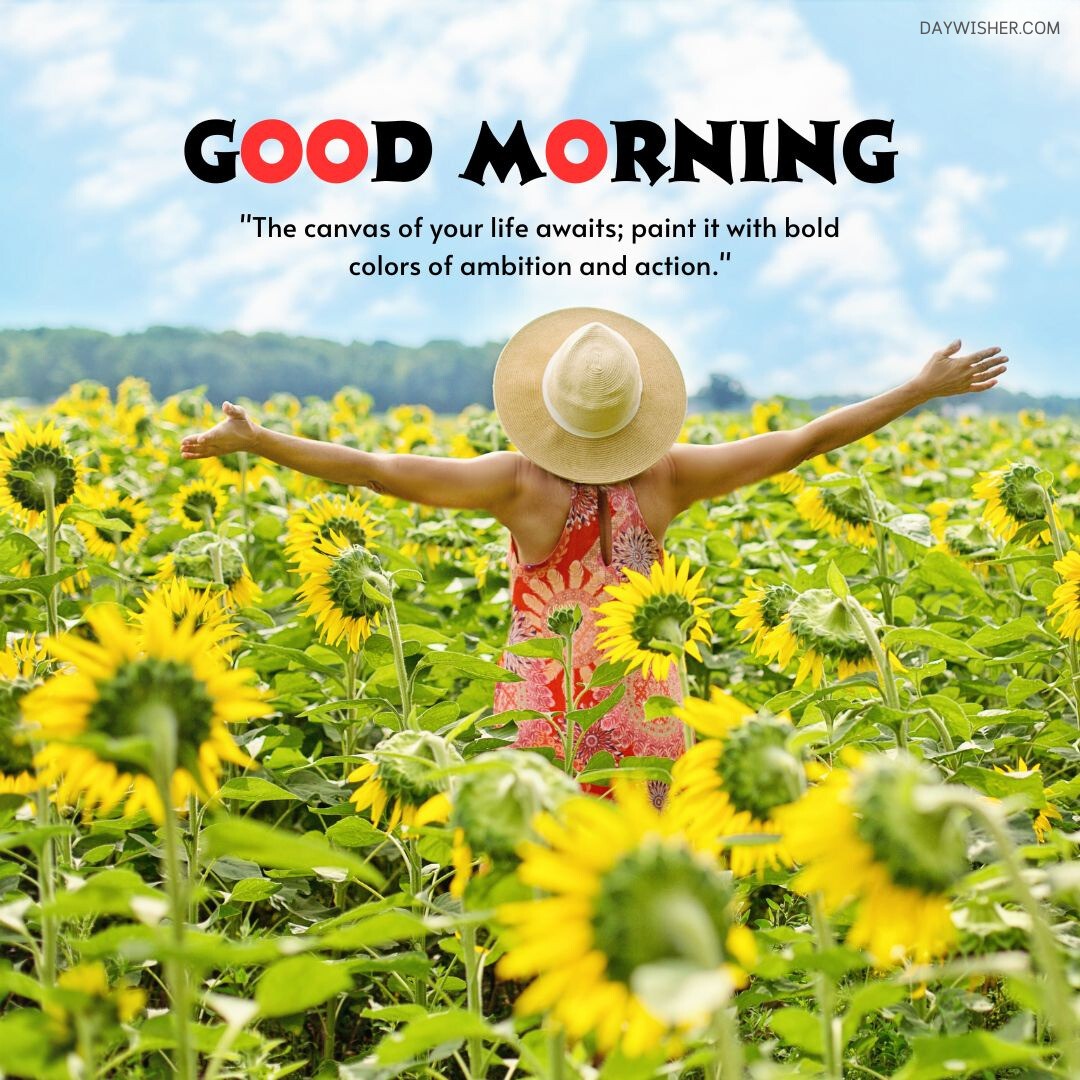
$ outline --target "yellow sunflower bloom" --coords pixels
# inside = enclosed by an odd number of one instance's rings
[[[406,730],[394,733],[382,740],[372,752],[373,760],[367,761],[349,774],[348,781],[360,785],[350,798],[358,812],[370,811],[372,825],[379,826],[388,805],[391,810],[384,826],[388,833],[400,823],[409,828],[447,820],[452,805],[448,796],[449,778],[445,770],[462,762],[461,755],[449,741],[431,732]]]
[[[196,479],[181,486],[170,499],[169,507],[171,518],[190,531],[212,531],[220,522],[226,509],[227,499],[225,489],[218,482],[205,479]]]
[[[793,729],[789,718],[758,714],[730,695],[715,689],[710,701],[691,698],[674,713],[705,737],[675,761],[669,798],[670,814],[701,847],[717,855],[726,850],[734,875],[741,876],[793,865],[793,860],[773,816],[774,810],[799,798],[806,786],[805,770],[799,758],[787,748]]]
[[[1080,552],[1072,550],[1054,563],[1054,568],[1062,580],[1054,591],[1051,603],[1046,608],[1054,623],[1061,619],[1056,631],[1063,637],[1080,640]]]
[[[209,638],[213,639],[217,647],[228,653],[238,647],[241,641],[229,610],[222,602],[222,594],[209,590],[194,587],[184,578],[174,578],[160,584],[155,589],[138,600],[140,611],[136,617],[136,624],[148,618],[153,625],[156,617],[148,612],[157,607],[163,607],[177,626],[186,621],[190,621],[194,629],[201,631]]]
[[[73,500],[80,485],[80,465],[78,457],[66,450],[64,436],[52,422],[40,422],[32,428],[20,418],[0,441],[0,510],[5,510],[24,527],[36,527],[46,513],[46,493],[51,487],[54,507],[59,508]]]
[[[48,642],[49,652],[66,666],[23,698],[22,710],[34,741],[45,744],[34,757],[41,781],[57,785],[57,798],[71,804],[81,797],[85,814],[106,813],[123,800],[126,815],[145,807],[158,823],[164,822],[164,806],[155,783],[133,755],[133,744],[156,747],[163,738],[175,739],[177,760],[170,784],[173,804],[181,807],[191,795],[205,798],[217,791],[224,761],[247,767],[251,759],[238,748],[227,726],[265,715],[270,711],[259,690],[249,683],[250,671],[229,668],[207,632],[195,629],[190,618],[177,625],[163,605],[150,608],[138,628],[127,626],[118,610],[101,606],[86,613],[95,641],[70,633]],[[163,725],[176,725],[171,735]]]
[[[834,913],[854,901],[856,914],[846,939],[851,946],[868,950],[876,966],[885,968],[909,959],[924,964],[951,951],[957,936],[950,912],[949,891],[968,870],[966,829],[962,816],[952,808],[924,810],[918,792],[940,785],[936,771],[906,754],[861,756],[850,750],[844,755],[853,767],[833,769],[796,802],[773,810],[791,854],[802,866],[793,883],[802,894],[820,893],[826,910]]]
[[[834,537],[846,539],[851,544],[862,547],[873,547],[876,543],[872,513],[865,492],[859,487],[840,488],[813,486],[807,486],[802,489],[796,497],[794,504],[797,511],[813,528],[821,530]],[[844,474],[830,474],[834,477]]]
[[[1053,827],[1053,821],[1062,821],[1062,815],[1059,809],[1051,801],[1047,800],[1044,806],[1039,809],[1032,822],[1032,827],[1038,844],[1042,844]],[[1041,773],[1041,767],[1038,763],[1029,767],[1023,757],[1018,757],[1015,769],[1006,769],[995,765],[994,770],[1000,774],[1012,776],[1025,776],[1037,772]],[[1053,789],[1044,789],[1047,794]]]
[[[611,660],[627,660],[630,669],[641,668],[643,675],[666,680],[676,659],[674,652],[681,648],[697,660],[701,659],[698,643],[710,641],[711,626],[704,612],[711,601],[699,586],[704,574],[704,567],[691,576],[689,559],[679,565],[673,557],[653,564],[648,577],[628,568],[622,570],[628,582],[604,588],[613,599],[598,606],[596,646]],[[658,646],[666,645],[674,647],[672,651]]]
[[[86,490],[83,496],[84,505],[101,513],[103,517],[120,521],[128,527],[128,531],[114,531],[80,520],[75,523],[90,554],[103,559],[112,559],[120,552],[138,551],[147,536],[146,522],[150,514],[150,508],[143,502],[112,488],[93,487]]]
[[[34,773],[31,748],[21,729],[20,703],[24,696],[33,687],[39,666],[48,659],[34,635],[26,634],[10,642],[0,656],[0,794],[28,795],[38,789],[39,783]]]
[[[295,561],[305,553],[320,545],[325,545],[335,532],[352,544],[369,548],[381,534],[381,527],[371,514],[366,503],[350,496],[337,494],[322,494],[292,513],[288,520],[285,541],[285,551],[289,559]]]
[[[533,823],[542,840],[521,842],[518,881],[542,892],[537,899],[500,904],[495,916],[507,929],[508,948],[495,967],[499,978],[533,980],[514,1003],[517,1015],[550,1013],[572,1042],[590,1039],[604,1055],[616,1049],[633,1058],[661,1046],[669,1054],[677,1051],[682,1035],[701,1028],[747,978],[735,956],[748,956],[745,937],[730,922],[731,886],[711,857],[695,849],[670,816],[655,810],[641,789],[615,779],[615,802],[580,796],[566,801],[555,814],[541,813]],[[684,982],[697,990],[692,996],[657,993],[648,974],[675,965],[685,970]]]
[[[375,555],[337,532],[332,532],[330,540],[297,555],[295,567],[303,582],[297,594],[306,604],[305,613],[314,617],[324,640],[331,646],[344,639],[354,653],[379,624],[380,614],[391,601],[391,586]]]
[[[1022,527],[1033,522],[1047,521],[1042,489],[1035,479],[1040,467],[1033,464],[1014,464],[982,474],[973,486],[974,497],[985,500],[982,516],[993,533],[1007,542],[1012,540]],[[1048,526],[1028,542],[1028,547],[1040,540],[1050,544],[1052,537]]]

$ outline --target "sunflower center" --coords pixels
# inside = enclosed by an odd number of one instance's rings
[[[1002,477],[999,496],[1002,503],[1012,518],[1018,522],[1027,522],[1039,520],[1045,517],[1045,509],[1042,490],[1035,480],[1037,470],[1034,465],[1014,465]]]
[[[27,511],[45,512],[46,504],[46,492],[51,486],[55,505],[61,505],[69,501],[74,493],[76,482],[76,473],[73,459],[58,448],[45,445],[31,445],[24,448],[10,459],[7,484],[11,497]]]
[[[723,751],[717,763],[717,772],[732,804],[737,810],[747,812],[757,821],[766,821],[774,807],[795,801],[805,788],[805,774],[801,763],[786,747],[791,728],[779,720],[771,718],[753,718],[730,730],[723,740]]]
[[[372,592],[385,594],[385,579],[378,569],[374,557],[361,546],[355,544],[336,556],[328,571],[330,596],[336,606],[343,615],[353,618],[372,618],[387,605]]]
[[[18,681],[5,681],[0,684],[0,774],[17,774],[32,769],[32,752],[30,746],[18,737],[18,727],[20,719],[19,703],[29,686]]]
[[[366,531],[360,523],[351,518],[340,514],[327,518],[320,528],[317,539],[322,542],[330,541],[333,533],[338,533],[355,546],[366,547],[368,538]]]
[[[121,506],[112,506],[103,511],[105,517],[119,520],[133,530],[136,520],[130,510]],[[98,526],[94,526],[95,532],[105,542],[111,544],[122,541],[125,536],[130,535],[125,533],[121,534]]]
[[[859,625],[843,600],[835,596],[830,589],[811,589],[796,596],[788,611],[791,626],[802,648],[811,648],[834,660],[845,660],[855,663],[870,657],[870,651]],[[867,618],[874,618],[867,612]]]
[[[861,488],[841,488],[821,487],[819,491],[823,505],[833,516],[849,524],[856,525],[867,525],[872,520],[865,493]]]
[[[726,876],[696,861],[687,850],[672,845],[650,844],[629,853],[604,875],[592,918],[595,946],[607,957],[607,978],[629,985],[634,971],[645,965],[674,960],[689,960],[708,968],[721,964],[727,928],[726,911],[732,894]]]
[[[214,704],[206,685],[195,676],[190,666],[181,662],[153,657],[144,657],[126,663],[108,680],[99,686],[99,696],[88,714],[88,730],[116,738],[148,737],[156,743],[164,716],[174,716],[179,760],[190,769],[197,764],[199,747],[210,737]]]
[[[217,507],[217,499],[211,491],[200,490],[191,493],[185,498],[182,509],[185,516],[192,521],[202,523],[212,521],[214,513]]]
[[[886,867],[894,883],[929,894],[939,894],[948,890],[969,868],[967,856],[967,833],[962,819],[954,808],[922,809],[917,800],[919,791],[937,784],[933,771],[911,758],[881,759],[861,767],[856,775],[853,800],[857,815],[857,833],[873,850],[875,860]]]
[[[680,646],[685,643],[684,625],[695,615],[693,605],[685,597],[675,594],[649,596],[635,612],[631,626],[631,634],[641,649],[653,652],[658,651],[650,647],[654,639]]]

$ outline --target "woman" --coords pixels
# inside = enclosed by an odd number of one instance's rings
[[[635,320],[600,308],[568,308],[545,314],[518,330],[502,351],[494,374],[494,406],[517,452],[499,452],[464,460],[364,451],[288,435],[257,426],[240,407],[224,402],[225,419],[209,431],[183,440],[182,455],[191,459],[246,451],[330,482],[352,485],[426,505],[487,511],[508,528],[512,606],[511,643],[550,634],[549,615],[576,604],[583,617],[573,636],[575,706],[597,704],[610,690],[582,691],[598,662],[595,606],[609,599],[603,588],[625,581],[624,567],[646,573],[662,556],[662,542],[669,523],[695,501],[714,498],[792,468],[807,459],[858,440],[932,398],[990,389],[1009,360],[995,347],[959,357],[960,340],[937,352],[909,382],[876,397],[840,408],[795,429],[760,434],[722,445],[677,444],[686,408],[685,384],[675,357],[660,338]],[[682,697],[676,670],[665,680],[630,673],[621,701],[578,739],[575,762],[579,770],[596,751],[607,750],[616,761],[628,755],[678,757],[684,748],[682,728],[674,719],[644,720],[644,702],[652,695]],[[567,704],[563,673],[555,661],[506,655],[504,665],[524,676],[521,682],[497,684],[495,710],[526,709],[562,716]],[[536,719],[519,722],[516,747],[552,746],[562,756],[562,735],[550,720]]]

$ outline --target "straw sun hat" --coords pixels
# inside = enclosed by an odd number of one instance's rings
[[[502,350],[494,373],[493,392],[496,411],[510,439],[525,457],[555,475],[580,483],[607,484],[629,479],[655,464],[678,438],[688,402],[680,365],[666,344],[647,327],[622,314],[600,308],[576,307],[553,311],[531,321],[513,335]]]

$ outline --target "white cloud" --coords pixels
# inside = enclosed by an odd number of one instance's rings
[[[128,231],[128,236],[140,257],[153,263],[171,262],[190,249],[202,232],[202,222],[187,203],[181,199],[173,199],[155,211],[138,219]]]
[[[1050,264],[1057,262],[1068,248],[1071,230],[1065,221],[1027,230],[1021,234],[1020,240],[1023,245],[1041,256],[1045,263]]]
[[[84,49],[93,49],[116,41],[125,34],[128,24],[116,6],[110,3],[74,4],[67,2],[6,3],[4,13],[4,31],[0,38],[0,50],[32,57],[50,55],[74,46]]]
[[[1022,5],[1010,0],[992,0],[976,13],[978,18],[994,21],[1057,23],[1061,32],[1057,34],[998,34],[981,36],[975,39],[999,55],[1011,59],[1019,66],[1058,89],[1070,93],[1080,92],[1080,21],[1076,17],[1076,6],[1044,0],[1026,0]]]
[[[986,247],[973,247],[952,260],[944,277],[932,290],[934,305],[942,311],[959,302],[982,303],[992,300],[996,294],[995,278],[1008,261],[1003,249]]]

